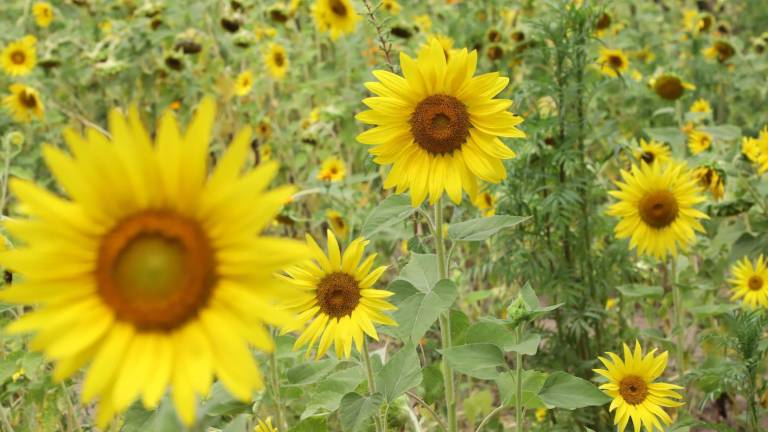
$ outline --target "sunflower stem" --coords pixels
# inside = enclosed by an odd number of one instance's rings
[[[377,392],[376,387],[370,355],[368,347],[367,337],[363,336],[365,337],[362,348],[362,355],[366,371],[366,375],[368,384],[369,395],[372,396]],[[378,432],[386,432],[382,424],[382,420],[380,415],[374,415],[375,430]]]
[[[287,424],[284,423],[285,420],[283,403],[282,403],[280,391],[278,364],[276,354],[277,347],[275,347],[270,354],[269,361],[270,361],[271,381],[273,396],[276,408],[276,421],[278,425],[278,428],[282,429],[287,428]]]
[[[445,392],[445,397],[449,432],[456,432],[458,429],[457,425],[455,392],[453,372],[445,356],[442,359],[442,364]],[[439,279],[447,279],[447,273],[445,247],[443,236],[443,215],[442,196],[435,205],[435,229],[433,233],[435,240]],[[439,320],[441,336],[441,342],[443,350],[449,349],[452,344],[450,330],[450,310],[441,314]]]
[[[522,353],[518,350],[516,353],[515,370],[516,368],[516,399],[515,404],[516,424],[516,432],[524,432],[522,399],[522,378],[523,366],[522,362],[523,360]],[[523,325],[521,324],[515,329],[516,337],[516,343],[520,343],[522,339],[522,335]]]
[[[684,358],[685,346],[684,348],[683,322],[684,314],[682,306],[682,299],[679,287],[677,283],[677,277],[676,258],[672,258],[670,264],[670,271],[668,276],[672,291],[673,297],[673,304],[675,319],[675,326],[674,331],[676,338],[676,359],[679,378],[682,379],[685,371]]]

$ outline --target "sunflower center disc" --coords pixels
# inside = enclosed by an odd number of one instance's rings
[[[641,199],[639,206],[639,212],[640,216],[645,223],[654,228],[660,229],[669,226],[677,217],[679,209],[677,201],[672,193],[663,189],[662,191],[651,192]]]
[[[14,51],[11,55],[11,60],[14,64],[21,65],[25,63],[26,57],[24,53],[20,51]]]
[[[350,274],[339,272],[334,272],[323,277],[318,284],[316,296],[322,312],[333,318],[340,318],[351,314],[355,309],[359,303],[361,297],[358,282]]]
[[[102,298],[114,311],[118,319],[130,322],[139,328],[149,330],[170,330],[181,325],[194,316],[207,303],[216,281],[213,252],[206,237],[196,222],[171,212],[163,211],[146,211],[126,218],[103,238],[99,252],[97,273],[98,291]]]
[[[671,100],[675,100],[682,96],[684,89],[681,80],[674,76],[663,76],[658,79],[655,87],[657,94],[666,99]]]
[[[284,56],[280,53],[279,52],[274,54],[274,59],[275,63],[278,67],[282,67],[284,64]]]
[[[347,14],[347,9],[345,5],[339,0],[331,0],[330,3],[330,8],[334,14],[338,16],[345,17]]]
[[[34,94],[24,90],[19,94],[19,101],[25,108],[29,109],[33,109],[37,107],[37,99]]]
[[[622,67],[623,65],[623,61],[621,57],[613,55],[614,56],[609,56],[608,62],[609,62],[610,67],[614,69],[618,69]]]
[[[410,118],[411,132],[417,144],[427,151],[433,154],[441,154],[450,153],[460,148],[466,141],[469,136],[470,121],[469,114],[465,105],[453,96],[443,95],[432,95],[419,102]]]
[[[641,156],[641,159],[648,164],[652,164],[655,159],[655,157],[654,153],[650,152],[643,152]]]
[[[755,291],[761,290],[763,286],[763,280],[760,276],[756,275],[754,275],[749,278],[748,283],[749,289]]]
[[[626,376],[620,383],[620,387],[619,391],[624,400],[631,405],[637,405],[643,402],[646,398],[648,394],[648,387],[645,381],[641,377],[635,376]]]

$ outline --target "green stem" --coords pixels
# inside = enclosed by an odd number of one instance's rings
[[[271,382],[276,411],[276,422],[279,429],[284,429],[288,427],[284,422],[285,420],[283,404],[281,399],[279,379],[278,363],[276,356],[276,346],[270,354],[269,360],[270,362],[271,378]]]
[[[456,432],[458,428],[456,412],[456,403],[453,371],[448,362],[446,357],[442,356],[442,364],[445,392],[445,397],[449,432]],[[443,213],[442,198],[439,198],[435,206],[435,229],[433,233],[435,240],[438,265],[439,279],[448,279],[446,264],[445,244],[443,238]],[[443,350],[449,349],[452,344],[450,330],[450,309],[440,315],[439,321],[441,334],[441,342]]]
[[[367,338],[363,342],[363,350],[362,355],[366,371],[366,375],[368,383],[369,395],[373,396],[372,395],[376,393],[376,386],[368,347]],[[378,432],[386,432],[382,425],[380,415],[374,415],[375,430]]]
[[[682,378],[685,372],[684,357],[685,350],[683,329],[684,313],[682,307],[682,299],[679,287],[677,283],[676,258],[672,258],[670,266],[669,278],[673,296],[673,304],[675,320],[675,327],[674,331],[676,339],[676,359],[679,377]]]
[[[516,367],[516,400],[515,404],[516,424],[516,432],[524,432],[522,399],[522,387],[523,357],[521,352],[517,351],[516,356],[515,369]],[[522,332],[523,326],[521,325],[515,330],[517,343],[519,343],[522,339]]]

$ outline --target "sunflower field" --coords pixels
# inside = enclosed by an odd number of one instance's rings
[[[768,7],[761,0],[0,0],[0,432],[327,432],[567,432],[768,431],[768,181]]]

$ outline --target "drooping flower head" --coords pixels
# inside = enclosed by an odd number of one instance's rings
[[[730,272],[732,277],[729,281],[733,287],[733,294],[730,300],[736,300],[740,299],[751,308],[756,308],[760,307],[768,309],[768,266],[762,254],[753,262],[746,256],[732,266]]]
[[[709,191],[714,200],[718,201],[722,199],[725,193],[725,180],[723,172],[711,166],[705,166],[695,169],[693,175],[697,178],[702,189]]]
[[[34,88],[19,83],[10,85],[10,90],[11,94],[3,98],[2,103],[8,110],[15,121],[22,123],[26,123],[32,120],[33,118],[42,119],[44,115],[44,107],[40,95]]]

